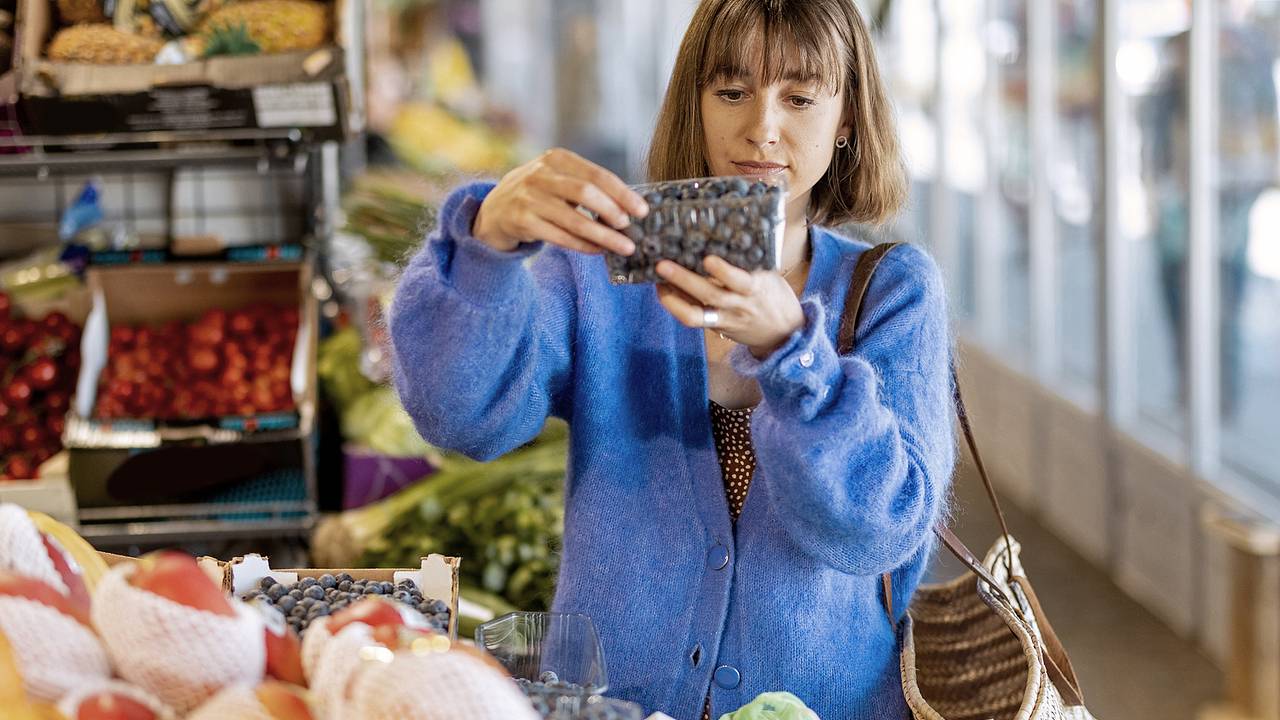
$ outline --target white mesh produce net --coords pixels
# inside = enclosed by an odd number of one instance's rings
[[[153,695],[138,687],[118,680],[112,680],[94,684],[89,684],[73,690],[58,702],[58,710],[70,720],[76,720],[81,704],[101,694],[110,694],[127,697],[150,709],[158,720],[176,720],[176,714]]]
[[[314,686],[314,675],[322,653],[332,635],[328,627],[332,616],[323,616],[309,626],[302,638],[301,650],[304,673],[310,684]]]
[[[352,686],[348,717],[370,720],[538,720],[529,702],[513,682],[470,654],[457,651],[416,655],[409,652],[397,652],[391,662],[367,661]]]
[[[53,703],[73,689],[107,680],[111,675],[111,668],[107,653],[92,630],[56,609],[34,600],[11,596],[0,596],[0,629],[12,645],[27,692],[40,699]]]
[[[265,667],[264,625],[260,613],[238,601],[231,601],[237,616],[228,617],[189,607],[128,585],[127,577],[135,570],[131,564],[115,567],[103,578],[94,597],[92,617],[112,659],[124,678],[153,693],[180,713],[189,712],[225,686],[237,684],[255,685],[262,679]]]
[[[225,688],[202,705],[194,712],[185,719],[187,720],[276,720],[259,701],[253,686],[245,685],[237,685]]]
[[[315,702],[326,718],[360,717],[348,712],[347,701],[351,684],[363,664],[362,653],[367,654],[367,648],[378,646],[368,625],[352,622],[335,635],[329,636],[323,643],[313,671],[307,675]],[[311,637],[309,629],[307,639]]]
[[[0,504],[0,568],[41,580],[65,594],[70,592],[49,556],[41,533],[23,508],[13,504]]]

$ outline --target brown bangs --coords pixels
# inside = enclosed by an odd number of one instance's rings
[[[835,94],[845,83],[844,70],[850,64],[845,50],[852,45],[851,38],[841,38],[837,34],[842,24],[818,3],[729,0],[721,6],[719,15],[711,25],[703,56],[697,72],[698,87],[705,87],[718,79],[755,77],[760,73],[759,83],[770,85],[786,80],[801,82],[816,81],[823,88]]]

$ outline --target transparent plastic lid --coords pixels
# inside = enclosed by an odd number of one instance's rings
[[[785,221],[786,184],[783,179],[775,177],[754,178],[741,176],[728,176],[673,181],[633,186],[645,199],[650,211],[644,219],[631,217],[631,224],[623,231],[636,245],[636,252],[629,257],[606,252],[606,260],[612,284],[657,283],[656,263],[667,258],[697,273],[705,273],[702,262],[706,255],[716,255],[745,270],[775,270],[780,267]]]
[[[602,647],[593,623],[586,614],[514,612],[482,624],[475,631],[476,644],[497,659],[515,678],[535,682],[543,681],[545,673],[554,673],[557,686],[570,692],[576,685],[588,695],[601,695],[608,689],[608,676]]]

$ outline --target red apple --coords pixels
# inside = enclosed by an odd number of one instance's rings
[[[76,716],[70,720],[156,720],[157,716],[149,707],[126,695],[110,691],[104,691],[93,694],[81,701],[76,710]]]
[[[7,571],[0,570],[0,595],[24,598],[44,604],[78,621],[86,627],[91,627],[87,606],[79,606],[69,597],[47,583],[30,577]]]
[[[333,615],[328,623],[328,630],[335,636],[346,626],[357,622],[365,624],[375,629],[384,626],[403,626],[408,624],[399,604],[378,597],[367,597]]]
[[[297,634],[289,627],[280,611],[263,603],[253,603],[263,616],[265,629],[266,673],[268,677],[301,686],[306,686],[306,678],[302,664],[301,643]]]
[[[63,582],[68,589],[68,598],[88,616],[91,606],[90,594],[79,569],[75,567],[69,555],[59,543],[48,535],[42,532],[41,535],[46,552]]]
[[[191,556],[175,551],[158,551],[142,556],[137,562],[137,566],[129,581],[133,587],[149,592],[186,606],[233,618],[236,614],[229,599],[222,591],[200,568]]]
[[[280,682],[266,681],[258,686],[255,691],[258,700],[272,718],[276,720],[315,720],[309,704],[300,689],[296,686]]]

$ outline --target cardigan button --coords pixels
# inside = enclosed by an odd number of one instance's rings
[[[734,667],[727,665],[722,665],[717,668],[714,673],[714,681],[716,685],[723,689],[730,690],[738,687],[741,680],[740,672]]]
[[[815,357],[812,351],[806,351],[799,357],[799,363],[802,367],[807,368],[811,367],[814,363]]]
[[[724,545],[718,543],[709,549],[707,556],[707,564],[714,570],[723,570],[730,563],[730,558],[728,550]]]

